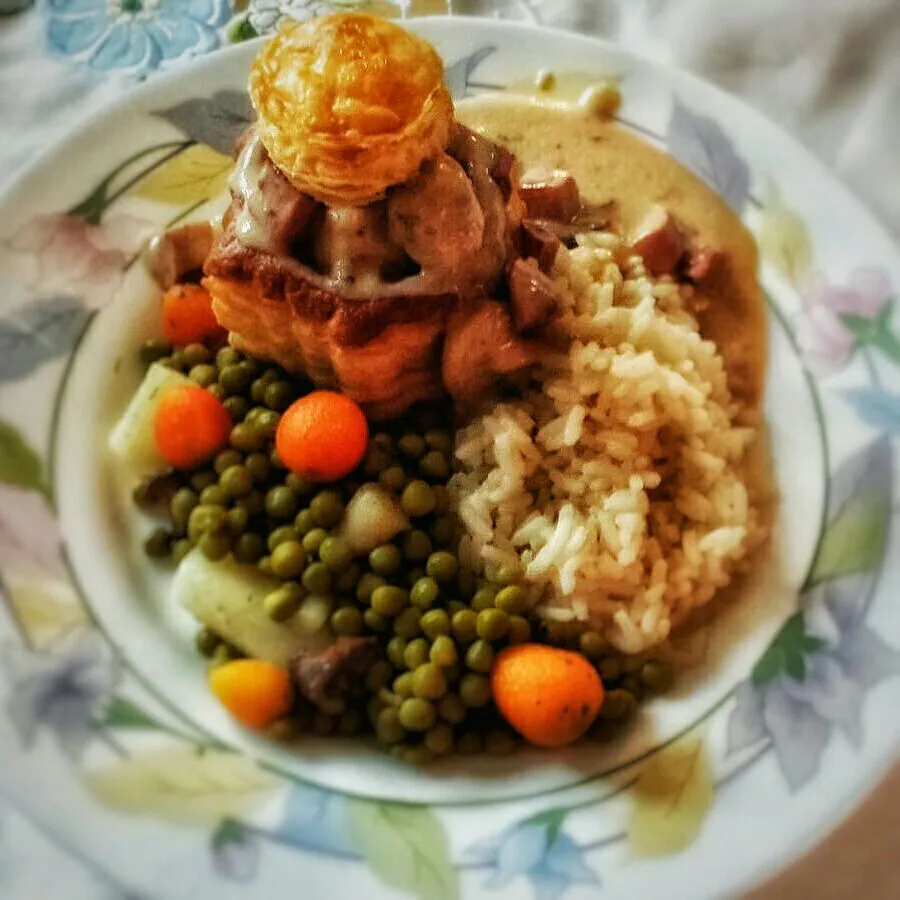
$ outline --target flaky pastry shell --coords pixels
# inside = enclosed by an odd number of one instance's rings
[[[443,64],[434,49],[427,43],[383,18],[347,13],[285,24],[276,37],[265,46],[253,64],[249,83],[250,97],[258,115],[258,132],[272,160],[297,189],[328,205],[362,206],[381,198],[389,186],[404,182],[418,171],[423,161],[441,152],[448,144],[453,117],[452,101],[443,81]]]

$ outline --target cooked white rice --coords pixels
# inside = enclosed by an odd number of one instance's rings
[[[545,360],[536,381],[518,400],[494,406],[460,431],[455,452],[461,470],[451,484],[466,531],[460,551],[476,569],[522,564],[538,612],[550,621],[579,623],[600,632],[614,649],[636,655],[666,639],[672,629],[729,582],[742,559],[764,536],[743,472],[747,449],[755,437],[754,429],[735,425],[736,407],[729,394],[724,366],[714,344],[701,338],[695,320],[683,309],[684,290],[667,279],[653,280],[615,234],[583,235],[576,250],[559,252],[553,275],[566,304],[564,323],[572,338],[569,352]]]

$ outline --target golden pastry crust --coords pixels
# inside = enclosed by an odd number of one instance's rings
[[[383,196],[389,186],[404,182],[418,171],[423,161],[440,153],[448,143],[453,117],[453,102],[443,82],[443,63],[430,45],[387,20],[360,14],[339,14],[286,25],[262,50],[252,66],[249,85],[251,99],[257,113],[260,137],[274,163],[298,189],[329,205],[363,206]]]

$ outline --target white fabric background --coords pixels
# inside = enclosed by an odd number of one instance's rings
[[[686,68],[739,95],[788,129],[844,179],[900,239],[900,0],[453,0],[455,11],[469,13],[499,8],[544,23],[609,37],[640,53]],[[0,19],[0,187],[41,148],[88,115],[92,108],[128,89],[131,82],[122,76],[101,77],[48,57],[38,12]],[[900,769],[835,835],[792,869],[752,895],[754,900],[816,896],[818,900],[837,900],[857,895],[870,900],[895,900],[900,894]],[[40,837],[19,814],[0,803],[0,895],[11,900],[30,900],[61,895],[74,900],[111,897],[110,888]]]

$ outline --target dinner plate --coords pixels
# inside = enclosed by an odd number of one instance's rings
[[[593,39],[497,21],[452,18],[408,22],[440,50],[455,99],[486,92],[527,90],[538,68],[573,74],[569,85],[610,77],[622,86],[621,124],[672,155],[716,189],[758,237],[769,320],[766,414],[780,504],[772,557],[694,643],[700,662],[673,691],[647,705],[636,724],[613,742],[584,744],[564,753],[523,752],[500,760],[473,756],[419,770],[362,745],[316,737],[287,749],[244,732],[209,698],[185,613],[166,604],[166,577],[141,558],[143,529],[105,452],[109,429],[141,377],[134,353],[155,322],[155,296],[138,254],[154,231],[220,209],[234,140],[249,119],[245,82],[256,43],[224,51],[139,87],[48,151],[0,200],[0,585],[5,603],[0,613],[0,783],[5,796],[64,847],[121,889],[158,897],[416,897],[425,900],[666,896],[693,900],[739,891],[792,859],[835,825],[877,780],[898,751],[900,688],[900,556],[894,520],[895,440],[900,430],[900,339],[891,319],[900,259],[886,234],[850,194],[795,142],[738,101],[686,74],[657,66]]]

